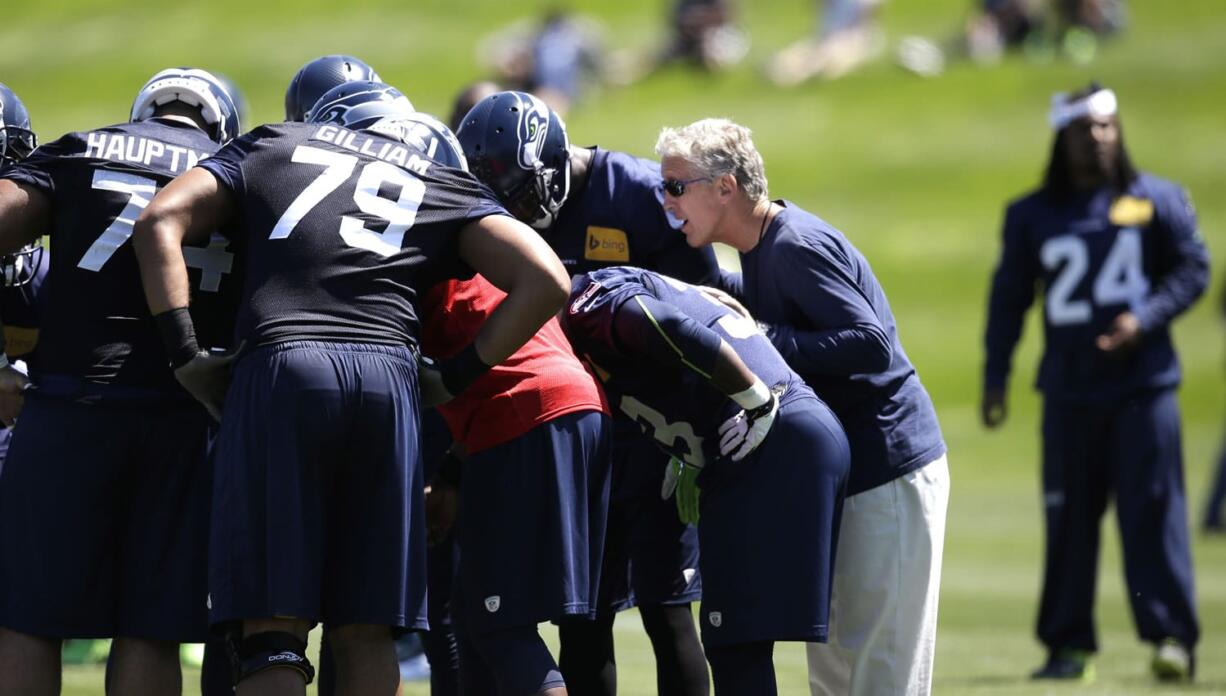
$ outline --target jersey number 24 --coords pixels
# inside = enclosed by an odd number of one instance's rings
[[[1086,323],[1091,319],[1094,306],[1126,305],[1144,298],[1150,287],[1142,267],[1142,247],[1140,229],[1130,227],[1119,230],[1111,248],[1093,280],[1090,299],[1073,299],[1074,293],[1089,270],[1089,250],[1086,242],[1079,236],[1067,235],[1050,238],[1040,248],[1040,259],[1045,269],[1052,271],[1060,269],[1046,292],[1046,317],[1051,326],[1062,326]]]

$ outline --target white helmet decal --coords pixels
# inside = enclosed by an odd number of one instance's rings
[[[521,100],[518,133],[519,144],[518,153],[518,164],[526,170],[534,170],[542,166],[542,155],[550,123],[549,110],[545,103],[534,95],[527,95],[528,102]]]

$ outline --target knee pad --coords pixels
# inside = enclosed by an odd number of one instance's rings
[[[315,670],[306,655],[307,642],[288,632],[274,631],[257,633],[244,637],[237,631],[228,637],[227,641],[232,663],[235,684],[267,669],[278,668],[296,669],[303,677],[307,685],[314,680]]]

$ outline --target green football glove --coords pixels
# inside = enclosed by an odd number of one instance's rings
[[[698,470],[692,467],[685,466],[678,462],[681,468],[675,493],[679,519],[685,524],[697,524],[699,520],[699,496],[700,492],[696,482]]]

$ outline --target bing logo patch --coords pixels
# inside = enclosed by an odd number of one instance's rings
[[[629,252],[627,235],[624,231],[612,228],[590,226],[587,230],[587,235],[584,253],[584,258],[593,261],[620,262],[629,262]]]
[[[1154,206],[1152,201],[1131,196],[1121,196],[1112,205],[1109,211],[1109,219],[1112,224],[1122,227],[1142,227],[1148,225],[1152,220],[1154,213]]]

